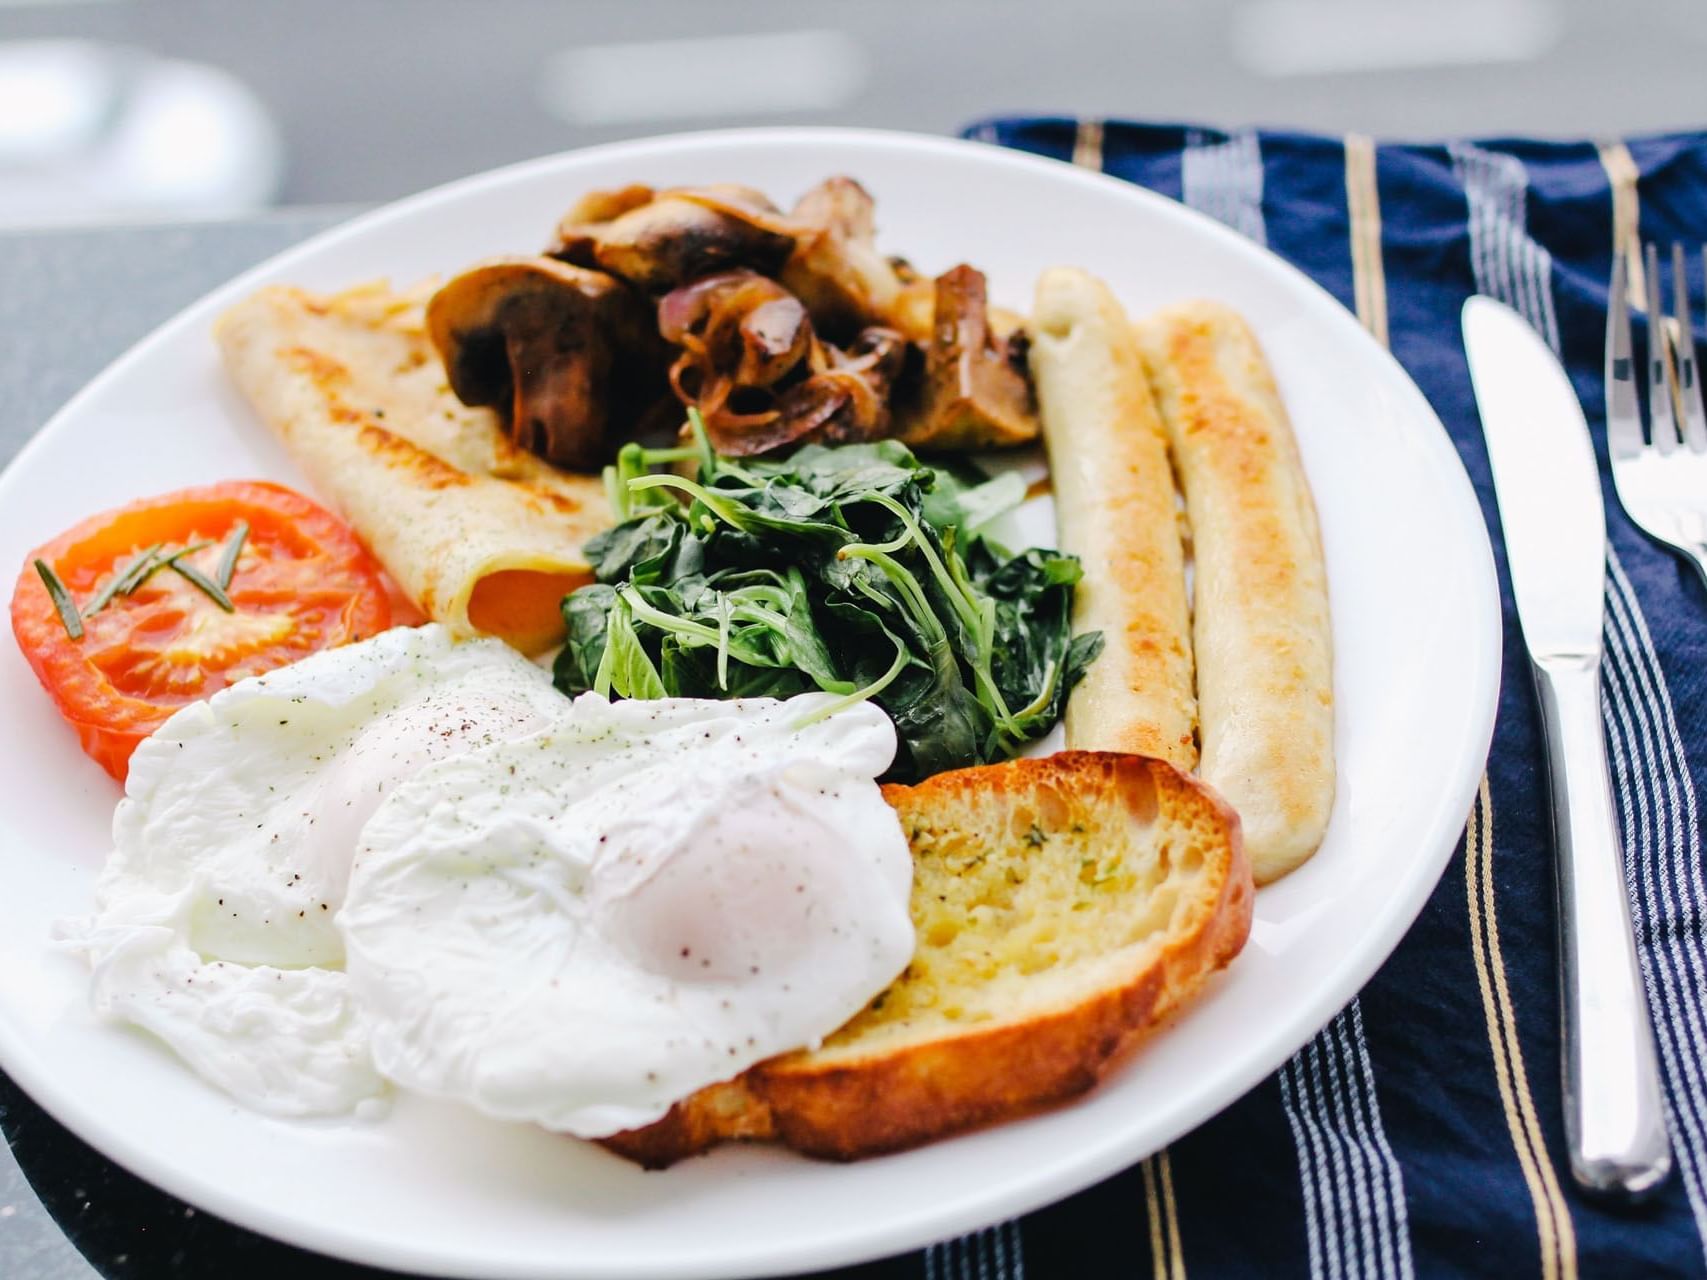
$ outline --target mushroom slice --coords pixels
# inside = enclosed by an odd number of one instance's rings
[[[933,330],[936,288],[934,280],[928,277],[903,277],[897,295],[887,310],[886,323],[901,333],[909,340],[922,346],[929,343]]]
[[[598,264],[594,254],[598,228],[652,201],[656,195],[655,189],[645,184],[633,184],[617,189],[601,189],[588,192],[575,202],[560,221],[557,230],[557,240],[550,250],[551,255],[578,266],[595,269]]]
[[[820,332],[839,340],[870,324],[896,324],[895,307],[902,293],[903,279],[893,263],[875,249],[875,201],[853,178],[836,175],[804,193],[790,215],[797,228],[797,243],[779,278],[806,304]]]
[[[649,402],[663,391],[661,351],[646,302],[614,277],[544,257],[506,257],[481,263],[449,281],[429,301],[426,317],[429,336],[444,363],[452,390],[465,404],[496,408],[515,444],[561,467],[594,471],[607,459],[611,433],[631,427]]]
[[[1012,363],[1009,341],[999,343],[992,331],[985,276],[963,264],[936,278],[933,332],[926,346],[922,381],[901,416],[900,438],[909,445],[934,449],[954,449],[1013,446],[1034,440],[1040,431],[1031,388],[1024,374]]]
[[[651,293],[661,293],[706,275],[742,266],[773,274],[796,247],[791,224],[760,192],[732,184],[716,184],[654,192],[642,186],[593,195],[577,203],[559,226],[551,255],[580,266],[601,268]]]

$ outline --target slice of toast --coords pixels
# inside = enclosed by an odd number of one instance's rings
[[[1087,1091],[1122,1053],[1160,1025],[1241,949],[1249,933],[1254,887],[1235,813],[1208,788],[1160,760],[1118,753],[1067,752],[940,774],[918,785],[885,787],[911,844],[916,866],[911,906],[918,947],[904,974],[818,1049],[780,1056],[686,1098],[656,1123],[603,1140],[608,1148],[649,1167],[661,1167],[729,1139],[775,1139],[813,1156],[846,1159],[895,1150]]]

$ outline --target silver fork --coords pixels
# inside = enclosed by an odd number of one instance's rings
[[[1646,309],[1650,320],[1647,360],[1649,430],[1645,438],[1636,385],[1627,294],[1628,266],[1623,249],[1615,255],[1605,353],[1606,408],[1608,443],[1615,488],[1624,510],[1644,532],[1691,560],[1707,585],[1707,414],[1703,408],[1682,245],[1673,243],[1673,315],[1663,314],[1657,252],[1651,243],[1646,248]]]

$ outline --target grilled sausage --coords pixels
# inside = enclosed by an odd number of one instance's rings
[[[1069,701],[1066,718],[1067,744],[1076,749],[1134,752],[1162,758],[1185,771],[1196,766],[1196,713],[1183,554],[1175,490],[1161,423],[1123,309],[1105,286],[1082,270],[1055,267],[1038,281],[1031,327],[1030,359],[1048,452],[1062,549],[1081,557],[1084,575],[1076,592],[1074,629],[1102,631],[1105,645]]]
[[[1332,653],[1326,573],[1315,509],[1291,427],[1263,352],[1242,317],[1222,305],[1191,303],[1169,309],[1136,325],[1135,334],[1167,433],[1185,497],[1194,551],[1194,638],[1203,776],[1239,813],[1257,884],[1269,883],[1307,860],[1323,839],[1334,795]]]

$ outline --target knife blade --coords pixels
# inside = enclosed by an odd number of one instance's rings
[[[1625,890],[1624,861],[1606,756],[1600,694],[1606,543],[1602,490],[1588,425],[1569,379],[1550,348],[1517,312],[1489,297],[1472,297],[1463,308],[1461,327],[1489,456],[1514,596],[1534,679],[1547,749],[1556,857],[1565,1127],[1573,1176],[1588,1190],[1629,1198],[1644,1196],[1662,1183],[1670,1167],[1662,1088]]]
[[[1601,488],[1591,440],[1580,404],[1565,372],[1550,349],[1518,313],[1491,298],[1475,297],[1465,302],[1463,327],[1474,389],[1486,439],[1522,631],[1531,657],[1547,654],[1597,655],[1601,652],[1605,569],[1605,522]]]

